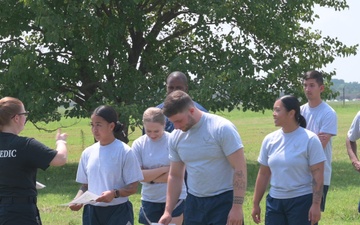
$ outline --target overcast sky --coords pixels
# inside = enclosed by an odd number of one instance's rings
[[[313,28],[321,30],[323,35],[328,35],[332,37],[337,37],[342,42],[347,45],[352,45],[360,43],[360,31],[359,27],[360,19],[360,0],[347,0],[347,4],[349,5],[349,9],[344,10],[339,12],[332,9],[324,8],[316,8],[315,11],[320,17],[312,26]],[[337,75],[332,78],[338,79],[342,79],[346,82],[360,82],[360,48],[358,48],[358,52],[356,56],[354,56],[343,58],[336,58],[334,62],[330,65],[322,69],[328,72],[335,67],[336,69]]]

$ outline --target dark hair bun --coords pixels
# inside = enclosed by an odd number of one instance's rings
[[[118,121],[117,121],[115,125],[114,132],[118,132],[124,129],[122,128],[124,127],[123,124]]]

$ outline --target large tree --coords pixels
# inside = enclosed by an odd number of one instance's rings
[[[68,117],[87,117],[94,108],[101,104],[111,104],[118,108],[122,122],[137,124],[144,109],[162,102],[165,96],[165,79],[168,73],[175,70],[184,71],[192,80],[190,84],[190,95],[211,111],[228,110],[240,107],[244,110],[260,111],[271,107],[275,99],[281,93],[293,93],[301,96],[301,84],[298,76],[308,69],[320,69],[333,61],[335,56],[345,57],[356,53],[357,46],[347,46],[335,37],[322,36],[321,31],[311,30],[311,24],[319,17],[314,12],[314,6],[331,7],[335,10],[342,10],[348,7],[345,1],[335,0],[283,0],[275,1],[253,0],[192,0],[86,0],[82,1],[66,0],[1,0],[0,5],[0,96],[15,96],[20,98],[31,112],[30,118],[33,122],[58,120],[60,116],[57,112],[58,107],[62,105],[69,109],[64,113]],[[325,74],[328,84],[336,71]],[[324,97],[330,97],[335,95],[328,90]],[[77,103],[74,107],[68,108],[71,102]]]

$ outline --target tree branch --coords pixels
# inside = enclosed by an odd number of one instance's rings
[[[36,129],[42,131],[48,132],[49,133],[54,132],[61,128],[61,129],[66,128],[68,128],[80,123],[80,121],[77,121],[70,125],[66,126],[60,125],[62,126],[53,129],[49,129],[35,125],[37,124],[35,123],[31,121],[31,122]]]

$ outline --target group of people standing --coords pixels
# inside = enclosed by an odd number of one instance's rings
[[[162,104],[146,109],[143,115],[144,134],[133,142],[131,147],[116,138],[118,133],[123,131],[114,107],[103,105],[94,110],[91,116],[91,129],[96,142],[84,150],[81,156],[75,180],[81,185],[75,199],[87,191],[100,195],[94,204],[70,204],[69,209],[76,211],[83,208],[83,225],[134,225],[133,207],[128,197],[136,192],[141,181],[141,207],[139,211],[139,223],[144,224],[158,223],[166,225],[170,224],[203,225],[240,225],[244,224],[243,204],[247,185],[247,171],[243,143],[235,125],[226,119],[210,113],[187,94],[188,88],[186,75],[178,71],[170,74],[166,80],[167,96]],[[326,194],[329,188],[331,176],[332,136],[337,135],[337,117],[335,111],[320,98],[324,88],[323,78],[320,72],[313,70],[305,73],[303,79],[304,92],[309,102],[302,106],[296,97],[288,95],[283,96],[274,102],[273,111],[274,123],[279,129],[267,135],[262,143],[258,160],[260,165],[256,181],[253,200],[252,218],[256,224],[261,223],[261,212],[260,203],[270,183],[270,188],[266,200],[265,225],[317,224],[325,207]],[[12,225],[19,224],[42,224],[36,204],[36,192],[35,185],[37,168],[46,169],[49,165],[58,166],[65,164],[67,155],[66,142],[67,135],[59,131],[56,136],[56,152],[33,139],[17,136],[25,125],[27,113],[21,101],[15,98],[4,97],[0,102],[0,224]],[[353,165],[360,173],[360,163],[357,157],[356,141],[360,136],[360,111],[348,131],[347,149]]]

